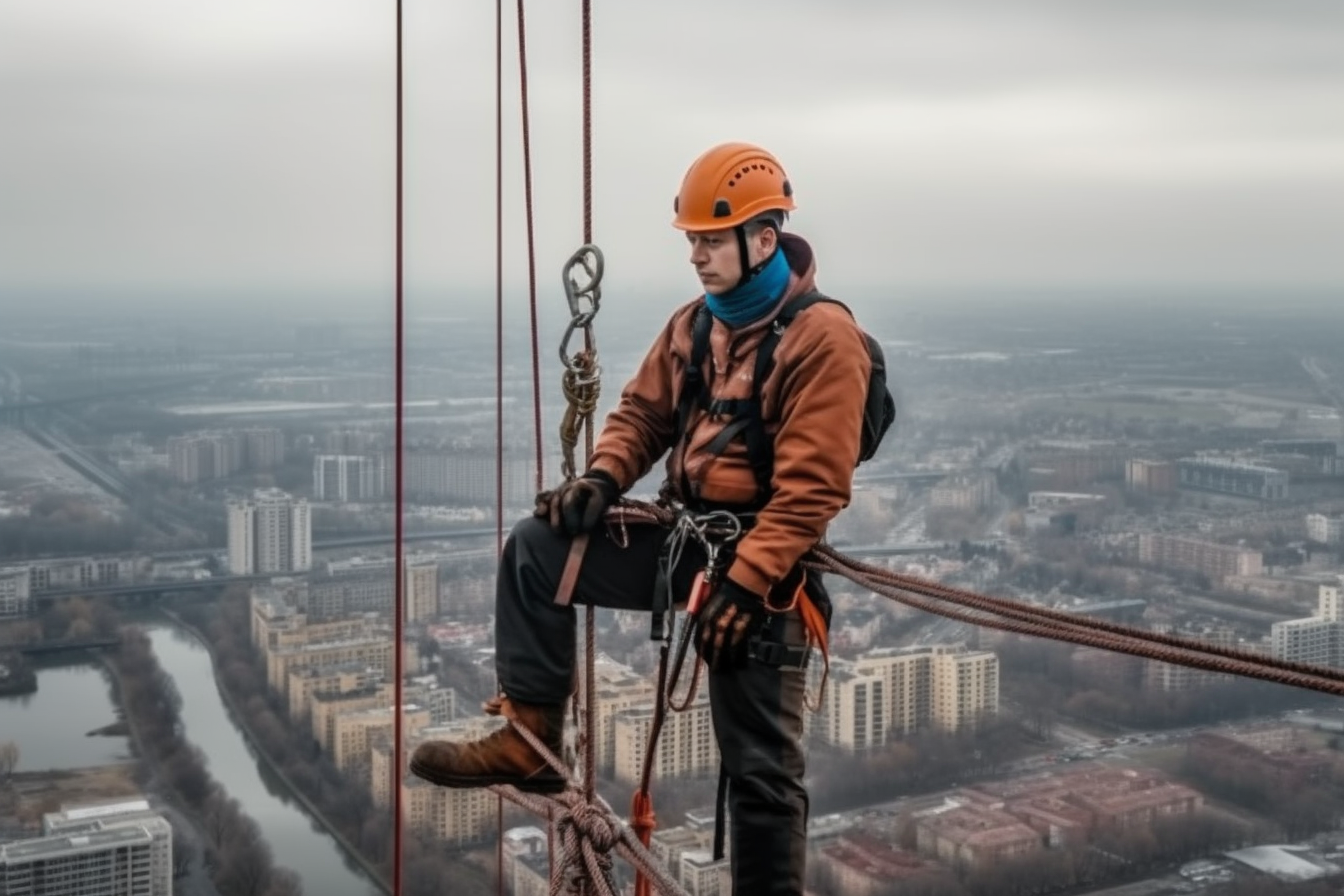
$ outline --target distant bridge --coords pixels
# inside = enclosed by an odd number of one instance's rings
[[[918,485],[933,485],[954,474],[948,471],[936,472],[925,471],[899,472],[888,473],[856,474],[853,481],[855,485],[882,482],[903,482]]]
[[[46,641],[34,644],[24,645],[17,648],[19,653],[32,656],[98,648],[113,647],[118,647],[121,643],[120,638],[107,638],[103,639],[85,639],[58,641]]]
[[[201,579],[162,581],[89,586],[65,591],[42,591],[31,594],[33,603],[38,606],[67,598],[104,596],[111,597],[160,597],[166,593],[201,591],[213,589],[222,589],[234,584],[250,584],[267,581],[284,574],[268,574],[245,576],[218,576]]]
[[[919,542],[890,545],[860,546],[854,547],[839,545],[831,545],[837,552],[854,557],[875,557],[908,555],[934,553],[953,549],[957,546],[944,542]]]
[[[48,421],[52,414],[86,404],[180,391],[199,385],[244,378],[246,373],[232,372],[226,373],[214,372],[184,376],[175,376],[154,382],[143,382],[111,390],[53,399],[42,399],[32,395],[22,396],[20,401],[0,403],[0,423],[23,423],[35,420]]]

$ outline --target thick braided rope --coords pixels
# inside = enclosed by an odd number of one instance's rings
[[[1195,668],[1259,679],[1344,696],[1344,671],[1288,661],[1214,644],[1160,633],[1095,618],[1084,619],[1067,612],[986,595],[887,570],[846,556],[827,545],[817,545],[802,558],[805,566],[844,577],[877,593],[906,605],[949,618],[994,629],[1094,647]],[[642,502],[627,501],[607,512],[608,526],[640,521],[669,525],[677,518],[674,510]]]
[[[611,879],[610,853],[614,849],[634,867],[645,874],[664,896],[690,896],[643,845],[636,834],[599,794],[584,792],[569,770],[532,731],[510,719],[515,731],[558,773],[566,777],[567,789],[556,795],[528,794],[507,786],[492,786],[491,790],[550,822],[560,839],[559,861],[552,863],[550,887],[551,896],[591,885],[596,887],[596,896],[619,896]]]

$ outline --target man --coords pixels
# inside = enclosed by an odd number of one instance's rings
[[[781,228],[795,206],[792,187],[779,161],[758,146],[731,142],[712,148],[691,164],[674,204],[674,226],[684,231],[704,294],[675,311],[605,423],[584,475],[538,497],[537,514],[516,525],[503,551],[497,585],[497,672],[503,695],[493,706],[560,754],[564,704],[571,692],[575,658],[575,615],[555,600],[574,534],[590,532],[572,599],[605,607],[650,610],[665,529],[652,525],[601,525],[605,509],[668,453],[666,491],[693,513],[723,508],[740,513],[746,532],[721,553],[714,587],[698,617],[695,645],[706,665],[714,729],[729,785],[732,877],[737,895],[802,894],[808,807],[801,742],[807,636],[796,598],[800,591],[829,619],[829,603],[817,577],[805,575],[798,562],[848,502],[859,449],[870,362],[863,334],[843,306],[822,302],[808,307],[779,335],[772,368],[761,383],[759,413],[774,450],[764,492],[732,409],[746,407],[753,395],[755,352],[786,301],[814,290],[815,264],[809,244]],[[565,783],[510,726],[472,743],[431,742],[416,749],[410,769],[424,779],[452,788],[507,784],[532,792],[556,792]],[[702,379],[707,389],[679,431],[679,398],[693,346],[693,323],[702,301],[713,315]],[[706,554],[692,541],[672,573],[674,599],[684,601]]]

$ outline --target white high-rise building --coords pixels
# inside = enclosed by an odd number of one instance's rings
[[[308,571],[311,567],[311,517],[306,499],[297,498],[277,489],[258,490],[250,499],[228,501],[228,556],[230,572],[235,575],[246,575]]]
[[[1273,623],[1271,627],[1271,653],[1277,659],[1333,667],[1344,666],[1344,591],[1340,585],[1321,584],[1318,595],[1318,611],[1315,616]]]
[[[74,807],[44,816],[43,837],[0,844],[0,896],[68,896],[172,896],[172,826],[144,800],[129,801]]]
[[[31,608],[31,575],[28,567],[16,567],[0,568],[0,618],[26,615]]]

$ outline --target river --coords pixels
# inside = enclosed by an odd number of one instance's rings
[[[131,761],[128,738],[119,736],[86,737],[87,732],[117,721],[109,678],[100,667],[88,664],[58,665],[49,663],[36,666],[37,692],[20,696],[0,697],[0,741],[14,741],[20,752],[16,772],[76,768]]]
[[[225,707],[216,688],[209,652],[189,633],[165,622],[145,626],[160,664],[171,677],[182,697],[181,721],[186,739],[206,754],[210,774],[259,826],[272,848],[277,866],[293,869],[301,878],[306,896],[368,896],[380,892],[363,871],[342,852],[335,840],[306,813],[253,751]],[[128,760],[129,746],[125,737],[85,737],[86,732],[116,720],[106,673],[94,664],[38,668],[38,691],[21,697],[0,698],[0,740],[15,740],[21,749],[18,770],[65,769]]]

